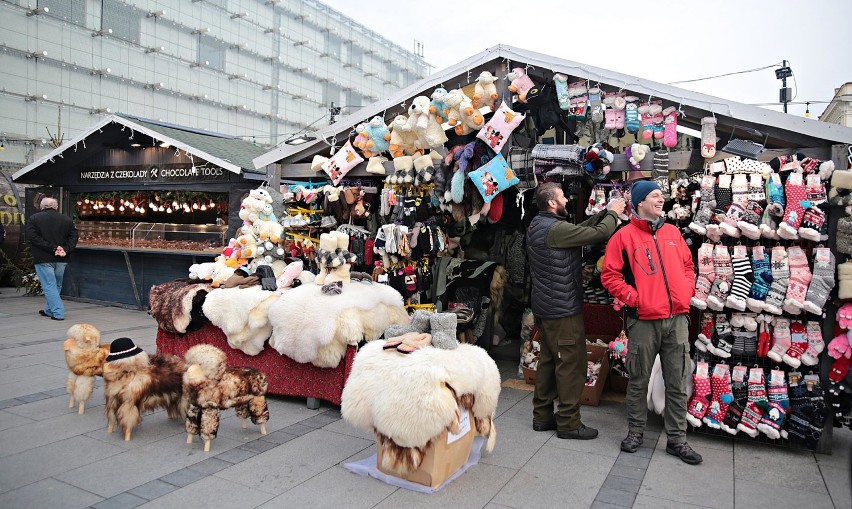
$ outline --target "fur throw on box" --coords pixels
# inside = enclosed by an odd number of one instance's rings
[[[469,409],[477,434],[488,436],[488,451],[492,451],[496,440],[496,429],[493,423],[501,387],[501,378],[496,364],[482,348],[464,343],[452,350],[424,347],[409,354],[401,354],[393,350],[383,351],[384,341],[374,341],[363,347],[356,356],[351,373],[342,394],[341,412],[344,419],[357,428],[376,434],[387,445],[392,445],[390,452],[382,459],[388,463],[386,467],[398,470],[416,470],[422,461],[424,453],[430,442],[446,430],[457,432],[462,408]]]
[[[204,322],[204,316],[201,312],[201,307],[207,294],[212,288],[210,284],[196,280],[180,279],[173,281],[153,286],[149,293],[149,312],[157,322],[160,328],[167,332],[183,334],[189,331],[200,329]]]
[[[403,306],[402,296],[391,287],[381,284],[350,283],[342,286],[341,294],[323,294],[321,286],[304,284],[285,293],[269,308],[269,319],[273,328],[270,345],[280,353],[300,363],[310,363],[322,368],[332,368],[337,366],[344,355],[348,345],[355,345],[363,339],[371,341],[379,338],[390,325],[408,323],[408,316]]]
[[[240,350],[249,355],[257,355],[263,350],[264,344],[272,331],[268,318],[268,311],[271,304],[277,300],[279,293],[263,290],[261,286],[253,286],[246,288],[219,288],[209,293],[203,306],[204,313],[212,323],[221,329],[227,337],[229,345],[233,348]]]

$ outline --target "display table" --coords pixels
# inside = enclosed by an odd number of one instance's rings
[[[298,363],[274,350],[267,344],[260,354],[251,356],[230,347],[222,330],[207,322],[201,329],[181,335],[158,329],[156,340],[157,352],[169,353],[182,357],[190,347],[199,344],[208,344],[218,347],[226,353],[229,366],[247,366],[260,370],[267,375],[269,382],[268,393],[278,395],[308,397],[308,408],[317,408],[310,399],[321,399],[340,406],[343,388],[349,376],[357,349],[355,346],[348,346],[344,357],[336,368],[319,368],[311,364]]]

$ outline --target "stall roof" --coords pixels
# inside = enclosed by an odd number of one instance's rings
[[[206,131],[131,116],[124,114],[116,114],[107,116],[84,132],[27,166],[13,174],[13,180],[25,179],[29,173],[38,168],[49,172],[62,165],[74,164],[88,156],[85,150],[79,150],[79,145],[106,146],[115,142],[119,132],[122,141],[128,141],[129,135],[123,132],[128,128],[135,133],[140,133],[152,139],[167,143],[176,148],[237,174],[249,173],[254,174],[261,173],[255,167],[251,160],[264,153],[265,149],[241,139]]]
[[[766,133],[769,138],[768,146],[774,145],[780,148],[825,146],[834,143],[852,143],[852,128],[778,112],[672,86],[565,59],[499,44],[423,79],[401,90],[394,96],[381,100],[341,118],[338,122],[312,133],[318,139],[298,146],[282,145],[254,159],[255,166],[261,168],[273,163],[293,163],[302,161],[315,154],[327,151],[331,141],[336,138],[339,143],[351,132],[354,126],[376,115],[383,115],[386,121],[404,112],[400,106],[411,98],[420,95],[430,95],[434,87],[461,88],[472,82],[483,69],[493,72],[505,62],[509,68],[529,65],[528,73],[535,79],[550,79],[553,72],[561,72],[575,78],[599,82],[605,88],[626,90],[644,99],[651,96],[682,107],[687,117],[678,122],[698,130],[702,116],[717,116],[717,135],[723,139],[736,126],[750,127]]]

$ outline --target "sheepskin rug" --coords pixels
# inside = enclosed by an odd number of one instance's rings
[[[263,350],[264,344],[272,331],[268,316],[269,307],[279,298],[279,293],[263,290],[260,285],[247,288],[221,288],[211,291],[207,296],[202,308],[205,315],[213,324],[221,329],[226,334],[230,347],[240,350],[249,355],[257,355]]]
[[[501,378],[496,364],[482,348],[464,343],[454,350],[425,347],[406,355],[393,350],[382,350],[386,341],[374,341],[363,347],[355,357],[351,373],[343,390],[341,408],[343,418],[362,431],[373,432],[390,440],[401,449],[397,454],[418,456],[428,444],[445,430],[457,431],[461,408],[469,408],[477,434],[488,435],[488,451],[493,449],[496,433],[493,423],[501,388]],[[419,461],[400,461],[415,470],[419,465]]]
[[[285,292],[269,307],[269,320],[273,329],[269,344],[280,353],[300,363],[310,363],[322,368],[335,368],[344,356],[348,345],[357,345],[363,338],[369,341],[377,340],[390,325],[408,323],[408,316],[404,308],[402,296],[390,286],[379,284],[365,284],[352,282],[343,286],[342,293],[335,295],[322,294],[320,285],[304,284]]]

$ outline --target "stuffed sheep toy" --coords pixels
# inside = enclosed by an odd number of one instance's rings
[[[494,76],[488,71],[483,71],[476,80],[472,104],[474,108],[480,108],[487,105],[493,112],[496,107],[496,101],[499,96],[497,92],[495,83],[498,78]]]
[[[367,159],[380,154],[389,150],[391,135],[389,129],[385,124],[383,118],[379,116],[374,116],[369,123],[365,125],[362,131],[359,131],[359,135],[366,135],[367,141],[361,151]]]
[[[477,109],[473,107],[471,99],[466,96],[462,90],[458,89],[454,89],[448,93],[446,101],[450,108],[449,117],[448,121],[451,126],[455,126],[455,132],[459,135],[464,135],[481,128],[484,124],[484,119]]]
[[[409,115],[408,120],[404,129],[408,131],[414,131],[417,136],[417,147],[421,149],[441,147],[447,141],[447,137],[437,120],[434,114],[430,114],[431,100],[425,96],[417,96],[412,100],[412,104],[409,108]]]
[[[193,264],[189,267],[189,279],[207,280],[211,280],[215,263],[216,262],[207,262],[203,263],[199,263]]]
[[[408,122],[408,118],[403,115],[398,115],[392,122],[390,127],[391,131],[391,136],[389,140],[389,149],[393,157],[395,158],[418,153],[417,141],[418,141],[417,133],[412,130],[406,130],[406,126]]]
[[[449,110],[449,106],[447,105],[445,100],[448,94],[447,90],[442,87],[437,87],[431,95],[431,101],[429,110],[435,117],[436,121],[440,124],[444,122],[448,119]]]

